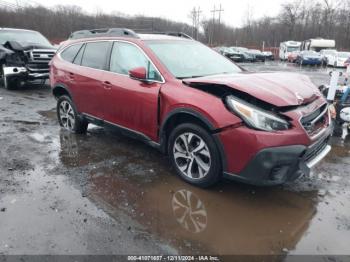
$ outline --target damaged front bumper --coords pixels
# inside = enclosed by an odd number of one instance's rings
[[[300,145],[291,145],[267,147],[259,151],[251,158],[239,173],[224,172],[224,177],[231,179],[254,185],[276,185],[295,180],[304,175],[308,175],[310,173],[310,169],[319,163],[330,151],[331,147],[328,143],[331,136],[332,126],[329,126],[318,140],[310,146]]]
[[[36,69],[34,70],[26,67],[8,66],[3,66],[3,73],[5,77],[12,77],[21,79],[26,80],[46,79],[50,78],[49,77],[49,74],[48,69]]]

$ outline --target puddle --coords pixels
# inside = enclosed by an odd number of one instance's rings
[[[53,109],[46,111],[38,111],[38,115],[39,113],[40,115],[49,119],[56,120],[57,118],[56,108],[53,108]]]
[[[307,182],[316,185],[304,190],[296,184],[289,187],[265,187],[261,188],[225,181],[211,189],[200,189],[189,185],[178,178],[170,168],[167,160],[161,154],[140,142],[97,128],[92,128],[87,136],[78,136],[63,132],[60,136],[60,161],[66,166],[84,167],[90,166],[86,174],[88,178],[88,198],[95,202],[113,217],[119,218],[114,214],[121,210],[142,225],[148,233],[155,235],[184,254],[192,253],[199,254],[207,253],[218,254],[284,254],[288,252],[318,254],[320,246],[328,247],[328,253],[345,252],[350,253],[350,247],[331,244],[319,237],[328,232],[336,238],[345,240],[348,233],[349,217],[340,204],[333,210],[327,210],[327,202],[339,202],[349,206],[349,196],[340,190],[327,191],[323,192],[321,188],[329,185],[328,179],[333,183],[342,183],[343,178],[339,172],[332,175],[318,168]],[[338,229],[340,223],[343,229]],[[336,217],[343,217],[339,221]]]

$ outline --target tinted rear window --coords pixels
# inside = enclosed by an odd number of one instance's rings
[[[65,60],[69,62],[73,62],[74,59],[80,49],[82,45],[83,44],[76,44],[67,48],[61,53],[61,57]]]
[[[85,49],[81,65],[84,66],[93,68],[98,69],[105,69],[106,67],[106,60],[108,49],[109,51],[110,42],[95,42],[93,43],[87,43]]]

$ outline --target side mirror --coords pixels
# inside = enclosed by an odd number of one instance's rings
[[[147,73],[146,68],[142,67],[136,67],[138,68],[134,68],[130,70],[129,69],[129,74],[130,78],[137,80],[143,81],[147,81]]]

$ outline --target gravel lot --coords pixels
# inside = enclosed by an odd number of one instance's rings
[[[155,150],[139,141],[133,140],[113,131],[91,126],[86,135],[74,135],[61,130],[56,120],[55,101],[48,86],[31,85],[20,90],[10,91],[0,90],[0,254],[205,254],[320,254],[325,255],[350,254],[349,238],[350,234],[350,138],[343,142],[337,137],[332,138],[332,151],[320,165],[315,168],[310,176],[284,186],[259,188],[225,180],[212,189],[206,190],[193,187],[181,181],[170,168],[168,159]],[[294,71],[305,73],[318,85],[330,82],[327,69],[311,67],[303,68],[276,62],[241,64],[251,71]]]

